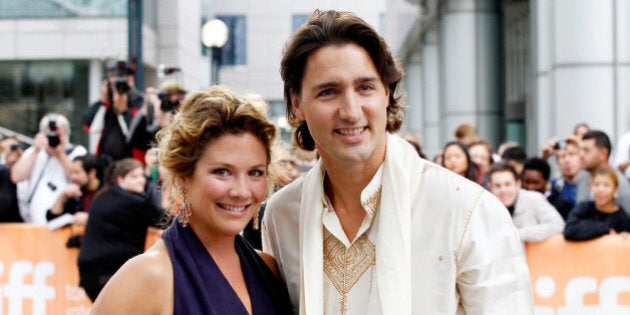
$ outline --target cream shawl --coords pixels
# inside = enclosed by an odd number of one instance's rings
[[[417,177],[420,173],[412,171],[421,169],[423,161],[417,158],[417,153],[404,140],[396,136],[388,135],[386,155],[383,168],[381,201],[375,217],[380,227],[376,239],[376,275],[377,287],[382,309],[368,311],[377,314],[411,314],[412,307],[411,286],[411,244],[410,238],[411,208],[411,195],[419,191]],[[300,287],[300,314],[323,314],[323,225],[322,218],[324,210],[322,201],[324,170],[321,160],[304,178],[299,220],[301,229],[299,237],[301,282]]]

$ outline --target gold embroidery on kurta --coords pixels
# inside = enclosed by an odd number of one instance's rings
[[[368,215],[372,218],[373,218],[375,214],[379,204],[380,200],[382,187],[379,187],[379,188],[372,196],[367,199],[364,205],[364,207],[366,210],[367,215]]]
[[[375,265],[375,246],[364,233],[347,249],[338,239],[333,236],[329,236],[324,242],[324,271],[341,296],[340,307],[340,314],[345,314],[347,311],[347,295],[364,273],[368,271],[371,266]]]

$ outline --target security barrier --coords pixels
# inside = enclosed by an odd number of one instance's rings
[[[82,288],[78,286],[79,280],[77,264],[79,248],[67,248],[66,244],[70,236],[76,234],[82,234],[83,230],[72,227],[67,227],[50,232],[46,227],[24,224],[0,224],[0,315],[45,314],[61,314],[72,315],[87,314],[91,302]],[[159,233],[151,230],[147,235],[147,247],[159,239]]]
[[[559,235],[544,242],[526,245],[527,257],[532,279],[536,315],[589,315],[593,314],[630,315],[630,235],[621,235],[611,235],[587,242],[567,242]],[[0,224],[0,315],[41,314],[63,314],[72,315],[87,314],[91,303],[78,283],[77,257],[78,249],[65,247],[70,236],[81,232],[69,227],[51,231],[44,227],[22,224]],[[147,236],[147,247],[159,239],[159,232],[150,231]]]
[[[593,240],[581,242],[567,242],[561,235],[555,236],[543,242],[530,244],[526,246],[528,264],[530,268],[536,309],[536,315],[626,315],[630,314],[630,234],[609,235]]]

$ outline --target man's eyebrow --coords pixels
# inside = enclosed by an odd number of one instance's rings
[[[311,88],[311,91],[315,91],[328,88],[335,87],[339,85],[339,82],[335,81],[328,81],[330,82],[326,82],[319,84],[316,85]]]
[[[353,81],[355,84],[362,83],[378,81],[380,81],[380,79],[376,77],[361,77],[359,78],[358,78]]]
[[[315,91],[328,88],[335,87],[339,86],[341,84],[337,81],[330,81],[319,84],[318,84],[312,87],[311,91]],[[354,84],[358,84],[363,83],[380,81],[379,77],[367,76],[365,77],[360,77],[354,80],[353,81]]]

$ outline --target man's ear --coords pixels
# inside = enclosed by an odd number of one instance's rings
[[[607,161],[610,157],[610,153],[608,149],[604,147],[603,147],[599,149],[601,156],[602,154],[602,159]]]
[[[296,118],[301,121],[305,120],[304,115],[304,114],[301,107],[300,97],[294,90],[290,90],[290,94],[292,111]]]

